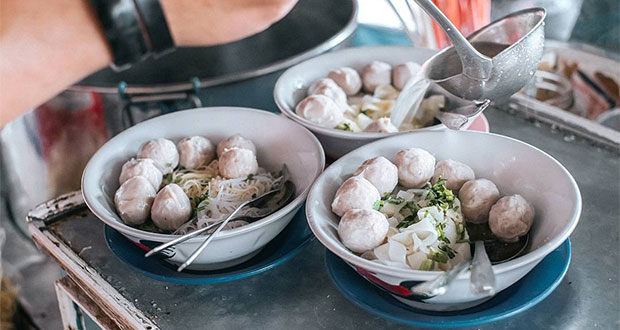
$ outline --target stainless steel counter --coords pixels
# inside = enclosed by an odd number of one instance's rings
[[[186,286],[160,282],[136,273],[119,261],[108,249],[103,238],[103,224],[85,209],[79,214],[67,218],[53,226],[51,231],[45,233],[70,247],[82,267],[91,266],[95,275],[108,285],[111,294],[119,294],[161,329],[356,329],[403,329],[407,327],[365,312],[344,298],[330,280],[324,264],[324,249],[317,240],[291,260],[273,270],[244,280],[216,285]],[[619,270],[620,258],[620,161],[618,152],[593,146],[586,140],[562,133],[548,125],[521,118],[520,114],[492,108],[485,111],[493,132],[517,138],[540,148],[559,160],[575,177],[583,195],[583,210],[580,222],[571,238],[573,255],[572,263],[564,280],[550,296],[533,308],[510,319],[485,326],[480,329],[615,329],[619,328],[620,285]],[[204,89],[199,94],[204,106],[223,105],[248,106],[276,111],[271,96],[271,90],[278,74],[274,73],[249,81]],[[357,30],[353,44],[407,44],[406,40],[398,33],[363,27]],[[70,272],[76,282],[82,280]],[[484,149],[471,152],[485,153]]]
[[[290,261],[268,272],[247,279],[223,284],[194,286],[180,285],[156,281],[135,272],[119,261],[106,247],[103,236],[103,224],[86,210],[79,214],[68,218],[53,226],[52,231],[118,292],[162,329],[197,329],[201,328],[222,329],[401,329],[406,327],[365,312],[342,296],[329,278],[324,263],[324,249],[318,241],[314,241],[301,253]],[[618,306],[620,306],[618,264],[620,257],[619,225],[620,175],[620,162],[617,153],[591,146],[587,141],[565,135],[549,126],[533,122],[502,110],[492,109],[485,111],[493,132],[517,138],[541,148],[560,161],[575,177],[582,192],[584,206],[580,223],[571,238],[573,249],[572,263],[564,280],[550,296],[533,308],[510,319],[485,326],[480,329],[521,329],[525,327],[533,329],[613,329],[619,327]]]

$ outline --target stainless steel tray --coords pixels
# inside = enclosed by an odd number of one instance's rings
[[[520,112],[527,117],[547,123],[572,134],[584,137],[593,143],[617,151],[620,147],[620,132],[583,117],[550,105],[523,94],[519,93],[511,96],[510,110]],[[563,58],[580,63],[580,69],[589,75],[596,71],[601,71],[613,76],[620,80],[620,55],[595,47],[579,43],[562,42],[550,40],[546,42],[546,51],[554,51]]]
[[[85,208],[78,191],[43,204],[30,213],[29,231],[39,246],[53,257],[67,272],[71,280],[107,315],[101,322],[112,319],[118,327],[131,328],[191,329],[196,328],[239,329],[251,328],[272,329],[308,329],[327,328],[347,330],[376,329],[409,329],[404,326],[367,313],[349,302],[330,281],[324,266],[324,248],[316,240],[291,261],[272,270],[244,280],[214,285],[188,286],[159,282],[133,271],[119,261],[107,248],[103,235],[103,223]],[[491,108],[484,111],[493,132],[519,139],[538,147],[558,160],[573,174],[581,189],[584,207],[579,225],[571,237],[573,252],[571,265],[564,280],[551,295],[532,309],[509,319],[475,329],[522,329],[524,323],[550,329],[590,329],[596,324],[601,328],[613,328],[617,321],[618,291],[620,282],[617,264],[620,254],[617,217],[620,194],[620,158],[614,153],[591,145],[592,141],[555,129],[544,123],[527,120],[512,114],[508,108]]]

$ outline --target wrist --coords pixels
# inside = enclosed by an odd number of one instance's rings
[[[172,37],[176,45],[188,45],[187,41],[183,37],[184,33],[183,28],[184,25],[181,22],[183,18],[184,3],[183,1],[167,0],[160,0],[160,3],[164,12],[164,15],[166,20]]]

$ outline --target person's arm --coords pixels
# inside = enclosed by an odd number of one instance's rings
[[[88,0],[48,0],[44,1],[0,0],[0,127],[24,112],[44,102],[87,75],[108,65],[113,60],[105,38]],[[294,5],[297,0],[161,0],[167,22],[176,45],[213,45],[237,40],[263,30],[284,16]]]

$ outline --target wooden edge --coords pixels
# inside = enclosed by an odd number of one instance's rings
[[[48,231],[42,231],[33,223],[29,223],[29,230],[32,237],[36,244],[54,258],[59,265],[67,272],[69,276],[82,291],[105,312],[118,328],[123,329],[134,329],[157,330],[160,328],[154,323],[99,275],[96,270],[91,267],[66,245],[52,234]]]
[[[61,314],[63,321],[64,328],[68,330],[75,329],[86,329],[84,322],[76,309],[75,305],[79,306],[81,311],[85,312],[101,329],[116,329],[118,328],[108,315],[89,297],[85,294],[71,278],[66,276],[55,283]],[[82,327],[78,327],[78,319],[81,326]]]
[[[85,329],[85,325],[83,321],[80,317],[75,307],[74,302],[74,298],[68,293],[69,289],[64,287],[66,286],[60,283],[68,277],[65,277],[55,282],[55,288],[59,309],[61,316],[63,327],[66,330],[70,330]]]
[[[86,206],[82,196],[81,190],[77,190],[57,197],[53,199],[35,206],[27,215],[27,219],[28,223],[37,223],[39,227],[43,227],[47,224],[53,222],[54,218],[56,218]]]

